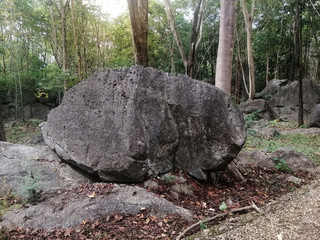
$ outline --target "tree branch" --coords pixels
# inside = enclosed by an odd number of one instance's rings
[[[317,14],[319,17],[320,15],[320,14],[313,3],[311,2],[313,1],[309,0],[310,3]]]
[[[262,212],[256,205],[253,201],[252,203],[252,205],[240,208],[229,210],[231,211],[227,212],[213,216],[213,217],[203,220],[200,221],[190,226],[186,229],[178,236],[176,240],[180,240],[187,232],[199,225],[216,219],[222,217],[226,216],[233,213],[244,211],[248,210],[253,209],[260,213]]]

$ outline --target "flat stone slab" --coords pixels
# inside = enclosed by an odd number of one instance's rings
[[[0,226],[5,227],[10,229],[19,227],[26,228],[45,229],[68,228],[74,228],[79,226],[82,221],[89,219],[93,220],[103,215],[109,215],[117,213],[137,214],[142,210],[146,208],[151,209],[154,214],[160,217],[171,214],[177,214],[188,220],[192,219],[192,212],[186,209],[176,206],[170,202],[140,187],[132,186],[122,186],[116,185],[110,194],[104,195],[82,195],[74,193],[65,193],[63,192],[52,197],[43,202],[25,209],[10,211],[4,214]]]

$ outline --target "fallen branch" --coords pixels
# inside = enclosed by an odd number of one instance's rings
[[[245,179],[241,173],[237,168],[234,162],[231,162],[228,166],[229,171],[231,171],[231,172],[235,177],[238,181],[242,182],[246,180]]]
[[[260,213],[262,212],[256,205],[253,201],[252,203],[251,201],[252,205],[240,208],[229,210],[231,211],[227,212],[213,216],[213,217],[203,220],[200,221],[190,226],[181,233],[176,239],[176,240],[180,240],[184,235],[192,229],[199,225],[213,220],[218,218],[223,217],[236,212],[239,212],[247,210],[253,209]]]

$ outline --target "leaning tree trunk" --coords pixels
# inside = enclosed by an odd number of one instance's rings
[[[6,141],[4,126],[2,118],[2,114],[1,103],[0,104],[0,141]]]
[[[173,13],[171,7],[170,0],[165,0],[165,4],[166,12],[171,31],[173,35],[175,40],[182,60],[185,68],[185,72],[188,76],[192,77],[193,69],[194,64],[198,48],[202,39],[203,22],[204,0],[198,0],[197,5],[195,6],[193,22],[191,32],[191,36],[189,50],[189,54],[187,58],[183,48],[182,42],[178,33]]]
[[[132,29],[133,44],[135,60],[135,64],[142,66],[147,67],[149,63],[148,54],[147,44],[148,32],[148,0],[127,0],[129,9],[131,23]]]
[[[228,95],[231,95],[231,89],[232,67],[233,50],[234,42],[235,15],[236,5],[236,0],[220,0],[221,6],[220,28],[219,33],[219,40],[216,71],[215,85],[224,92]]]

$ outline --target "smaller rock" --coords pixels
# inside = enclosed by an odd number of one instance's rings
[[[253,131],[254,129],[256,135],[266,139],[270,139],[278,135],[280,135],[279,131],[278,131],[275,129],[271,127],[263,127],[261,128],[253,128]]]
[[[182,176],[178,176],[174,174],[170,173],[167,173],[163,175],[159,178],[162,180],[168,183],[174,182],[177,183],[185,183],[187,180]]]
[[[261,92],[256,94],[257,96],[257,98],[270,99],[273,95],[277,93],[280,88],[288,83],[289,81],[285,79],[284,80],[280,80],[277,79],[270,81],[265,88]]]
[[[301,153],[295,150],[287,147],[283,147],[278,149],[269,155],[270,159],[270,160],[279,159],[284,159],[286,162],[287,167],[293,172],[295,172],[301,170],[305,170],[309,172],[314,173],[315,171],[315,165],[311,159]]]
[[[251,165],[258,165],[265,168],[271,169],[274,167],[274,163],[273,162],[269,160],[268,155],[266,150],[261,150],[257,151],[256,150],[252,151],[242,151],[237,157],[236,165],[238,169],[244,171]]]
[[[159,186],[157,182],[153,180],[149,179],[151,180],[146,180],[148,181],[144,182],[144,187],[147,189],[151,190],[155,190],[159,188]]]
[[[311,127],[315,127],[320,128],[320,104],[318,104],[314,106],[311,112],[309,119],[309,126]]]
[[[183,184],[177,183],[172,186],[171,185],[170,191],[172,192],[181,193],[189,195],[192,195],[193,193],[193,191],[191,187],[186,184]]]
[[[273,120],[279,118],[278,116],[273,110],[267,102],[263,99],[258,99],[254,100],[250,100],[246,102],[244,102],[240,104],[240,108],[247,116],[245,119],[248,119],[248,116],[256,117],[256,120],[263,119],[269,120]]]
[[[302,183],[303,181],[303,180],[294,176],[291,175],[289,176],[285,179],[289,182],[291,182],[298,185]]]

